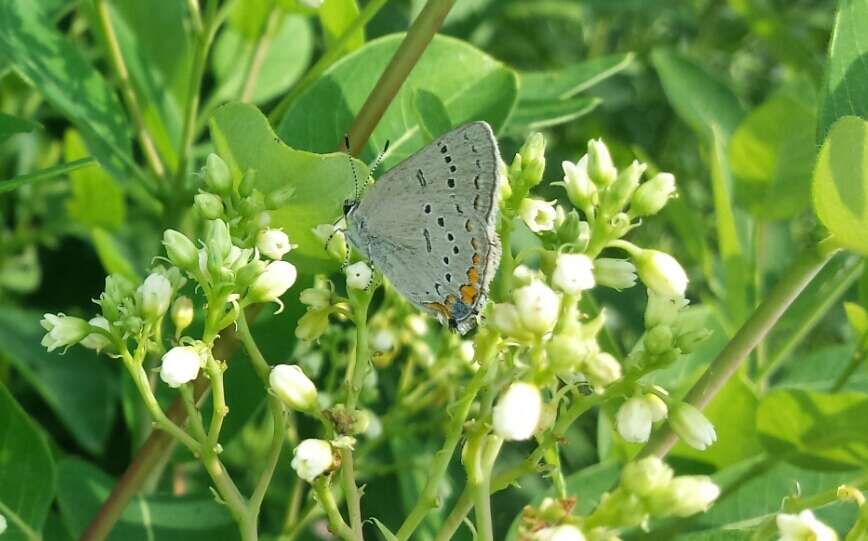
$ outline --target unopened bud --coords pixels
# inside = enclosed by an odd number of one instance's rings
[[[617,170],[614,165],[607,147],[601,139],[588,141],[588,172],[590,177],[595,184],[600,187],[608,186],[616,180],[617,176]]]
[[[215,220],[222,217],[224,212],[224,208],[222,200],[218,195],[206,192],[197,194],[194,198],[195,205],[200,214],[207,220]]]
[[[232,188],[232,180],[228,165],[217,155],[211,152],[206,159],[205,172],[205,179],[207,186],[215,192],[221,194],[226,193]]]
[[[172,305],[171,312],[171,319],[176,331],[176,335],[180,335],[192,322],[194,317],[194,308],[191,298],[184,296],[179,296]]]
[[[180,232],[168,228],[164,233],[163,237],[163,241],[169,260],[176,266],[185,271],[191,272],[198,267],[198,251],[192,241]]]
[[[636,191],[631,200],[630,210],[633,215],[638,216],[648,216],[656,214],[665,206],[668,201],[675,193],[675,179],[673,175],[669,173],[659,173],[651,179],[641,185]]]

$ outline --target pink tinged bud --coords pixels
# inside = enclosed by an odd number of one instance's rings
[[[298,476],[308,482],[312,482],[318,477],[329,470],[333,464],[333,453],[331,444],[327,441],[316,439],[305,439],[293,451],[293,457],[291,461],[291,466],[295,471]]]
[[[160,378],[171,387],[176,388],[191,381],[195,380],[202,365],[202,360],[197,350],[191,347],[185,346],[178,346],[171,349],[163,356],[160,371]]]
[[[299,366],[295,365],[280,364],[273,367],[269,376],[269,382],[271,389],[283,402],[289,408],[301,411],[309,411],[316,406],[317,390],[313,382],[307,377]]]
[[[592,260],[586,254],[576,254],[562,253],[557,256],[555,269],[552,275],[552,282],[555,287],[564,292],[570,295],[579,295],[581,291],[593,288],[595,284],[593,269],[594,265]]]
[[[652,412],[650,407],[643,397],[636,396],[629,399],[620,407],[616,415],[616,423],[619,434],[627,441],[633,443],[643,443],[647,441],[650,435],[652,424]]]
[[[505,440],[519,441],[529,439],[535,432],[540,422],[542,411],[542,399],[539,389],[530,383],[518,382],[512,384],[503,394],[498,401],[493,411],[493,423],[495,433]]]

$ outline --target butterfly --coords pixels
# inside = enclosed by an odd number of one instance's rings
[[[345,210],[347,221],[346,237],[391,283],[408,300],[463,335],[476,327],[478,314],[486,302],[490,283],[500,262],[501,249],[496,230],[499,191],[504,180],[501,171],[499,150],[490,126],[486,122],[478,121],[463,125],[441,136],[382,175],[359,201],[351,201]]]

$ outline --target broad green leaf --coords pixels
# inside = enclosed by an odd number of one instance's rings
[[[850,302],[845,302],[844,306],[848,321],[856,337],[860,338],[867,334],[868,334],[868,311],[862,306],[858,304]]]
[[[688,446],[682,442],[678,443],[671,453],[675,456],[711,464],[720,469],[752,457],[760,453],[762,449],[756,435],[755,425],[758,400],[755,394],[740,375],[734,375],[725,385],[704,411],[705,415],[714,425],[717,435],[717,441],[705,451],[699,451]]]
[[[363,157],[372,161],[388,139],[391,143],[385,158],[386,169],[412,154],[424,144],[424,137],[413,113],[414,92],[423,89],[436,95],[445,106],[453,125],[457,126],[473,120],[486,120],[497,131],[504,125],[516,101],[518,82],[515,72],[464,42],[437,34],[399,91],[370,138]],[[339,147],[346,132],[403,38],[403,33],[384,37],[371,42],[333,65],[291,105],[277,129],[278,134],[290,146],[318,152],[329,152]],[[347,189],[338,195],[345,198],[353,194]]]
[[[85,226],[112,229],[118,228],[125,222],[126,208],[123,190],[117,182],[100,165],[96,164],[69,172],[69,179],[71,186],[71,197],[67,202],[67,210],[72,218]],[[84,143],[76,131],[68,130],[64,136],[65,158],[68,163],[87,156]]]
[[[6,519],[8,528],[3,536],[4,541],[18,541],[38,539],[54,496],[55,473],[53,459],[41,431],[14,399],[4,385],[0,383],[0,447],[0,512]]]
[[[791,361],[774,381],[774,389],[796,389],[825,392],[831,389],[853,356],[855,348],[851,343],[820,348],[815,351],[805,352],[798,352],[792,356]],[[851,376],[842,390],[868,393],[868,372],[863,368]]]
[[[4,257],[0,264],[0,288],[19,293],[30,293],[38,287],[41,280],[41,268],[39,264],[37,251],[36,247],[31,245],[24,248],[20,253]]]
[[[576,97],[562,100],[528,101],[520,102],[510,120],[510,125],[525,130],[534,130],[566,123],[590,113],[602,102],[598,98]]]
[[[789,218],[801,212],[810,204],[810,182],[816,149],[814,144],[815,106],[810,92],[798,92],[794,89],[777,93],[747,115],[735,132],[729,145],[729,157],[736,182],[736,193],[741,204],[762,220]]]
[[[112,367],[113,360],[105,356],[97,357],[96,353],[79,346],[72,347],[62,356],[57,352],[49,353],[39,344],[45,332],[40,325],[41,314],[8,306],[0,309],[0,341],[3,345],[2,354],[35,390],[59,419],[77,442],[86,450],[95,454],[100,453],[114,421],[117,395],[116,374]]]
[[[109,536],[108,540],[146,540],[150,539],[162,541],[205,539],[212,541],[233,541],[238,539],[238,531],[226,507],[218,503],[210,493],[201,495],[180,497],[165,495],[136,496],[126,508]],[[109,494],[115,483],[113,479],[91,464],[77,459],[64,459],[58,463],[58,478],[57,495],[59,507],[68,527],[76,536],[80,536]]]
[[[78,129],[92,155],[114,175],[122,178],[133,161],[130,148],[130,137],[126,116],[114,91],[75,46],[53,26],[39,2],[24,0],[8,0],[0,4],[0,49],[16,70]]]
[[[868,119],[868,35],[864,30],[868,24],[868,0],[841,0],[835,23],[829,48],[829,57],[824,87],[824,97],[820,112],[818,131],[818,141],[825,139],[832,126],[842,117],[852,115]]]
[[[333,48],[340,37],[353,23],[359,14],[359,7],[356,0],[325,0],[318,10],[327,48]],[[346,52],[354,51],[365,44],[365,33],[363,27],[351,36],[345,47]]]
[[[256,187],[266,194],[278,189],[294,188],[294,197],[287,206],[273,213],[273,224],[284,229],[298,248],[289,253],[289,259],[295,262],[305,262],[299,268],[306,272],[315,272],[316,268],[333,268],[336,262],[329,260],[322,243],[313,236],[312,229],[319,224],[332,223],[341,216],[344,201],[352,196],[354,188],[353,166],[361,179],[366,175],[366,167],[356,160],[351,161],[344,153],[320,155],[287,147],[273,132],[267,120],[257,108],[249,104],[230,103],[217,110],[211,121],[211,135],[218,152],[235,171],[256,170]]]
[[[652,62],[660,78],[665,92],[671,105],[682,120],[701,136],[711,140],[713,126],[718,126],[725,141],[733,133],[743,115],[743,110],[737,98],[729,87],[683,56],[671,49],[655,49],[652,54]]]
[[[868,122],[853,116],[844,116],[833,125],[820,151],[813,179],[813,200],[815,212],[837,242],[864,255],[868,253],[868,176]]]
[[[445,106],[436,94],[422,89],[414,91],[414,110],[416,114],[416,119],[423,133],[427,143],[452,129],[452,124]]]
[[[540,72],[520,72],[520,78],[521,82],[520,101],[532,101],[530,102],[561,100],[569,98],[622,71],[632,64],[634,57],[632,53],[612,55],[591,59],[564,67],[560,69]]]
[[[216,94],[221,99],[235,99],[243,97],[248,101],[259,103],[269,100],[287,90],[302,74],[309,63],[313,49],[313,36],[308,18],[297,15],[289,15],[275,7],[258,33],[248,37],[243,30],[230,24],[219,35],[214,47],[213,58],[214,73],[219,85]],[[237,3],[235,10],[246,9],[246,3]],[[251,89],[247,89],[251,78],[256,78]]]
[[[42,126],[34,121],[10,115],[0,112],[0,143],[2,143],[11,136],[20,133],[28,133]]]
[[[868,461],[868,433],[865,429],[865,421],[868,416],[868,393],[848,393],[830,394],[800,390],[777,390],[763,397],[757,411],[757,429],[762,443],[770,454],[784,457],[790,462],[810,469],[833,470],[864,468]]]

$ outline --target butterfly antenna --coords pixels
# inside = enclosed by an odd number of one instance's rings
[[[381,165],[384,158],[385,154],[388,150],[390,143],[387,139],[382,150],[377,157],[371,167],[369,173],[371,176],[375,170]]]
[[[348,158],[353,176],[354,184],[354,197],[353,201],[357,203],[360,199],[361,196],[360,191],[358,175],[350,152],[350,143],[348,134],[346,134],[344,138],[344,142],[347,153]]]

